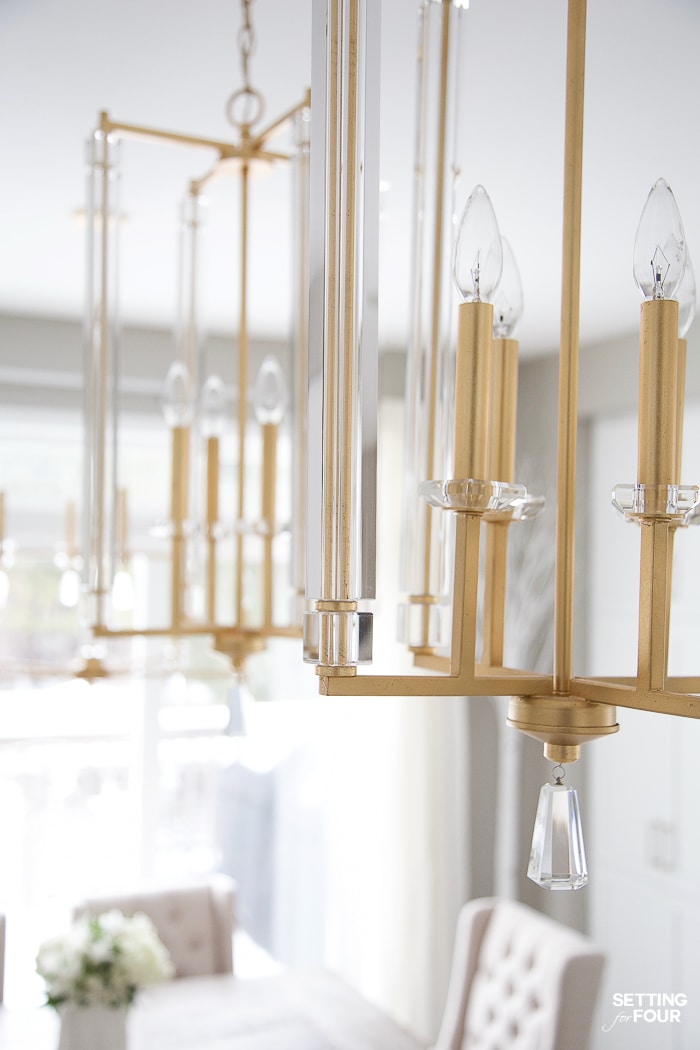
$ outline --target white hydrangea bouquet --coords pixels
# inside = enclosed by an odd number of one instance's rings
[[[107,912],[95,918],[84,917],[77,920],[65,934],[51,938],[40,945],[36,961],[37,971],[46,983],[47,1004],[57,1008],[69,1004],[81,1007],[125,1007],[130,1005],[139,990],[171,977],[174,971],[168,952],[158,937],[155,927],[148,917],[140,913],[128,918],[117,910]]]

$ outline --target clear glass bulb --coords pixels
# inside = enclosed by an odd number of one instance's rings
[[[112,605],[115,611],[120,612],[127,612],[132,610],[134,606],[134,587],[131,575],[127,569],[122,568],[115,573],[112,586]]]
[[[686,264],[684,274],[676,293],[679,304],[679,338],[685,338],[693,322],[696,311],[696,284],[690,255],[686,250]]]
[[[283,373],[278,361],[274,356],[268,354],[263,361],[258,372],[254,389],[253,403],[256,419],[260,425],[271,424],[279,424],[284,416],[288,401],[287,387]]]
[[[200,427],[204,438],[219,437],[223,434],[226,423],[226,395],[223,380],[217,375],[210,375],[203,386],[200,397]]]
[[[172,428],[188,426],[192,422],[194,407],[194,399],[190,374],[186,366],[181,361],[175,361],[170,367],[166,376],[162,404],[163,412],[166,424]]]
[[[585,886],[589,879],[576,789],[563,785],[559,776],[553,784],[545,784],[541,788],[534,828],[527,877],[544,888],[552,890],[574,890]]]
[[[75,568],[68,566],[63,570],[59,583],[58,599],[61,606],[67,608],[75,608],[78,603],[80,595],[80,575]]]
[[[687,253],[683,223],[673,193],[664,179],[658,179],[650,191],[639,221],[634,247],[633,269],[636,282],[645,299],[673,298],[684,274]]]
[[[460,222],[455,249],[454,266],[454,279],[464,301],[490,301],[501,277],[503,261],[503,253],[500,234],[494,210],[484,186],[478,185],[469,197]]]
[[[493,298],[494,314],[494,338],[508,338],[512,336],[523,311],[523,293],[520,275],[511,247],[507,239],[502,238],[503,263],[501,277]]]

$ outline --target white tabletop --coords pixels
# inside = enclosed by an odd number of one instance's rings
[[[291,973],[251,980],[225,976],[184,979],[167,983],[142,994],[129,1014],[129,1050],[422,1050],[419,1043],[336,978],[324,973]],[[58,1019],[52,1009],[22,1009],[0,1008],[0,1046],[5,1050],[55,1050],[58,1040]]]

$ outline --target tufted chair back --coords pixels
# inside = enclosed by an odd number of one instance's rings
[[[226,875],[214,875],[205,883],[143,891],[88,899],[74,909],[75,918],[84,914],[95,916],[110,910],[117,909],[128,915],[141,911],[152,920],[162,941],[170,954],[176,978],[233,972],[233,954],[232,941],[235,922],[235,882]]]
[[[586,937],[513,900],[483,899],[469,902],[460,912],[448,995],[440,1032],[434,1050],[588,1050],[589,1031],[605,958]]]

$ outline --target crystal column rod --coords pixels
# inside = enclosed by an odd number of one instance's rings
[[[456,170],[456,121],[459,48],[465,13],[452,0],[426,1],[422,5],[419,32],[420,67],[413,245],[413,314],[407,375],[406,468],[402,541],[401,589],[409,596],[401,608],[402,622],[401,638],[418,654],[429,654],[443,641],[440,618],[449,587],[446,570],[447,535],[454,525],[451,517],[433,509],[419,496],[419,484],[427,479],[453,476],[445,438],[451,431],[451,394],[454,378],[450,359],[452,318],[452,281],[449,277],[453,240],[453,189]]]
[[[85,322],[86,392],[85,526],[85,582],[90,605],[88,618],[98,629],[106,624],[106,596],[110,590],[114,551],[114,509],[116,498],[116,407],[114,402],[116,389],[116,291],[119,221],[116,195],[117,165],[117,143],[111,138],[105,114],[101,114],[100,123],[89,144],[88,204],[87,209],[87,270]]]
[[[293,449],[294,486],[293,495],[293,563],[292,567],[294,600],[293,621],[299,622],[303,608],[306,567],[305,548],[307,487],[306,456],[302,454],[306,440],[308,421],[308,358],[309,336],[309,210],[310,204],[309,181],[309,136],[310,108],[306,107],[295,115],[295,137],[297,149],[293,162],[295,181],[295,278],[295,306],[294,329],[295,334],[294,373],[294,431],[295,437]]]
[[[376,460],[376,243],[378,219],[378,5],[367,0],[317,0],[314,9],[314,105],[312,120],[312,200],[323,206],[313,210],[311,237],[311,334],[309,388],[309,507],[307,596],[316,600],[315,611],[305,617],[306,658],[319,663],[319,673],[355,675],[360,633],[369,623],[356,607],[360,599],[374,596],[374,528]]]
[[[237,504],[238,531],[236,538],[236,565],[235,622],[240,627],[244,627],[244,590],[243,585],[244,555],[245,480],[248,373],[247,268],[248,264],[248,209],[249,165],[244,162],[241,172],[241,228],[240,261],[241,272],[240,283],[240,311],[238,349],[238,471]]]

